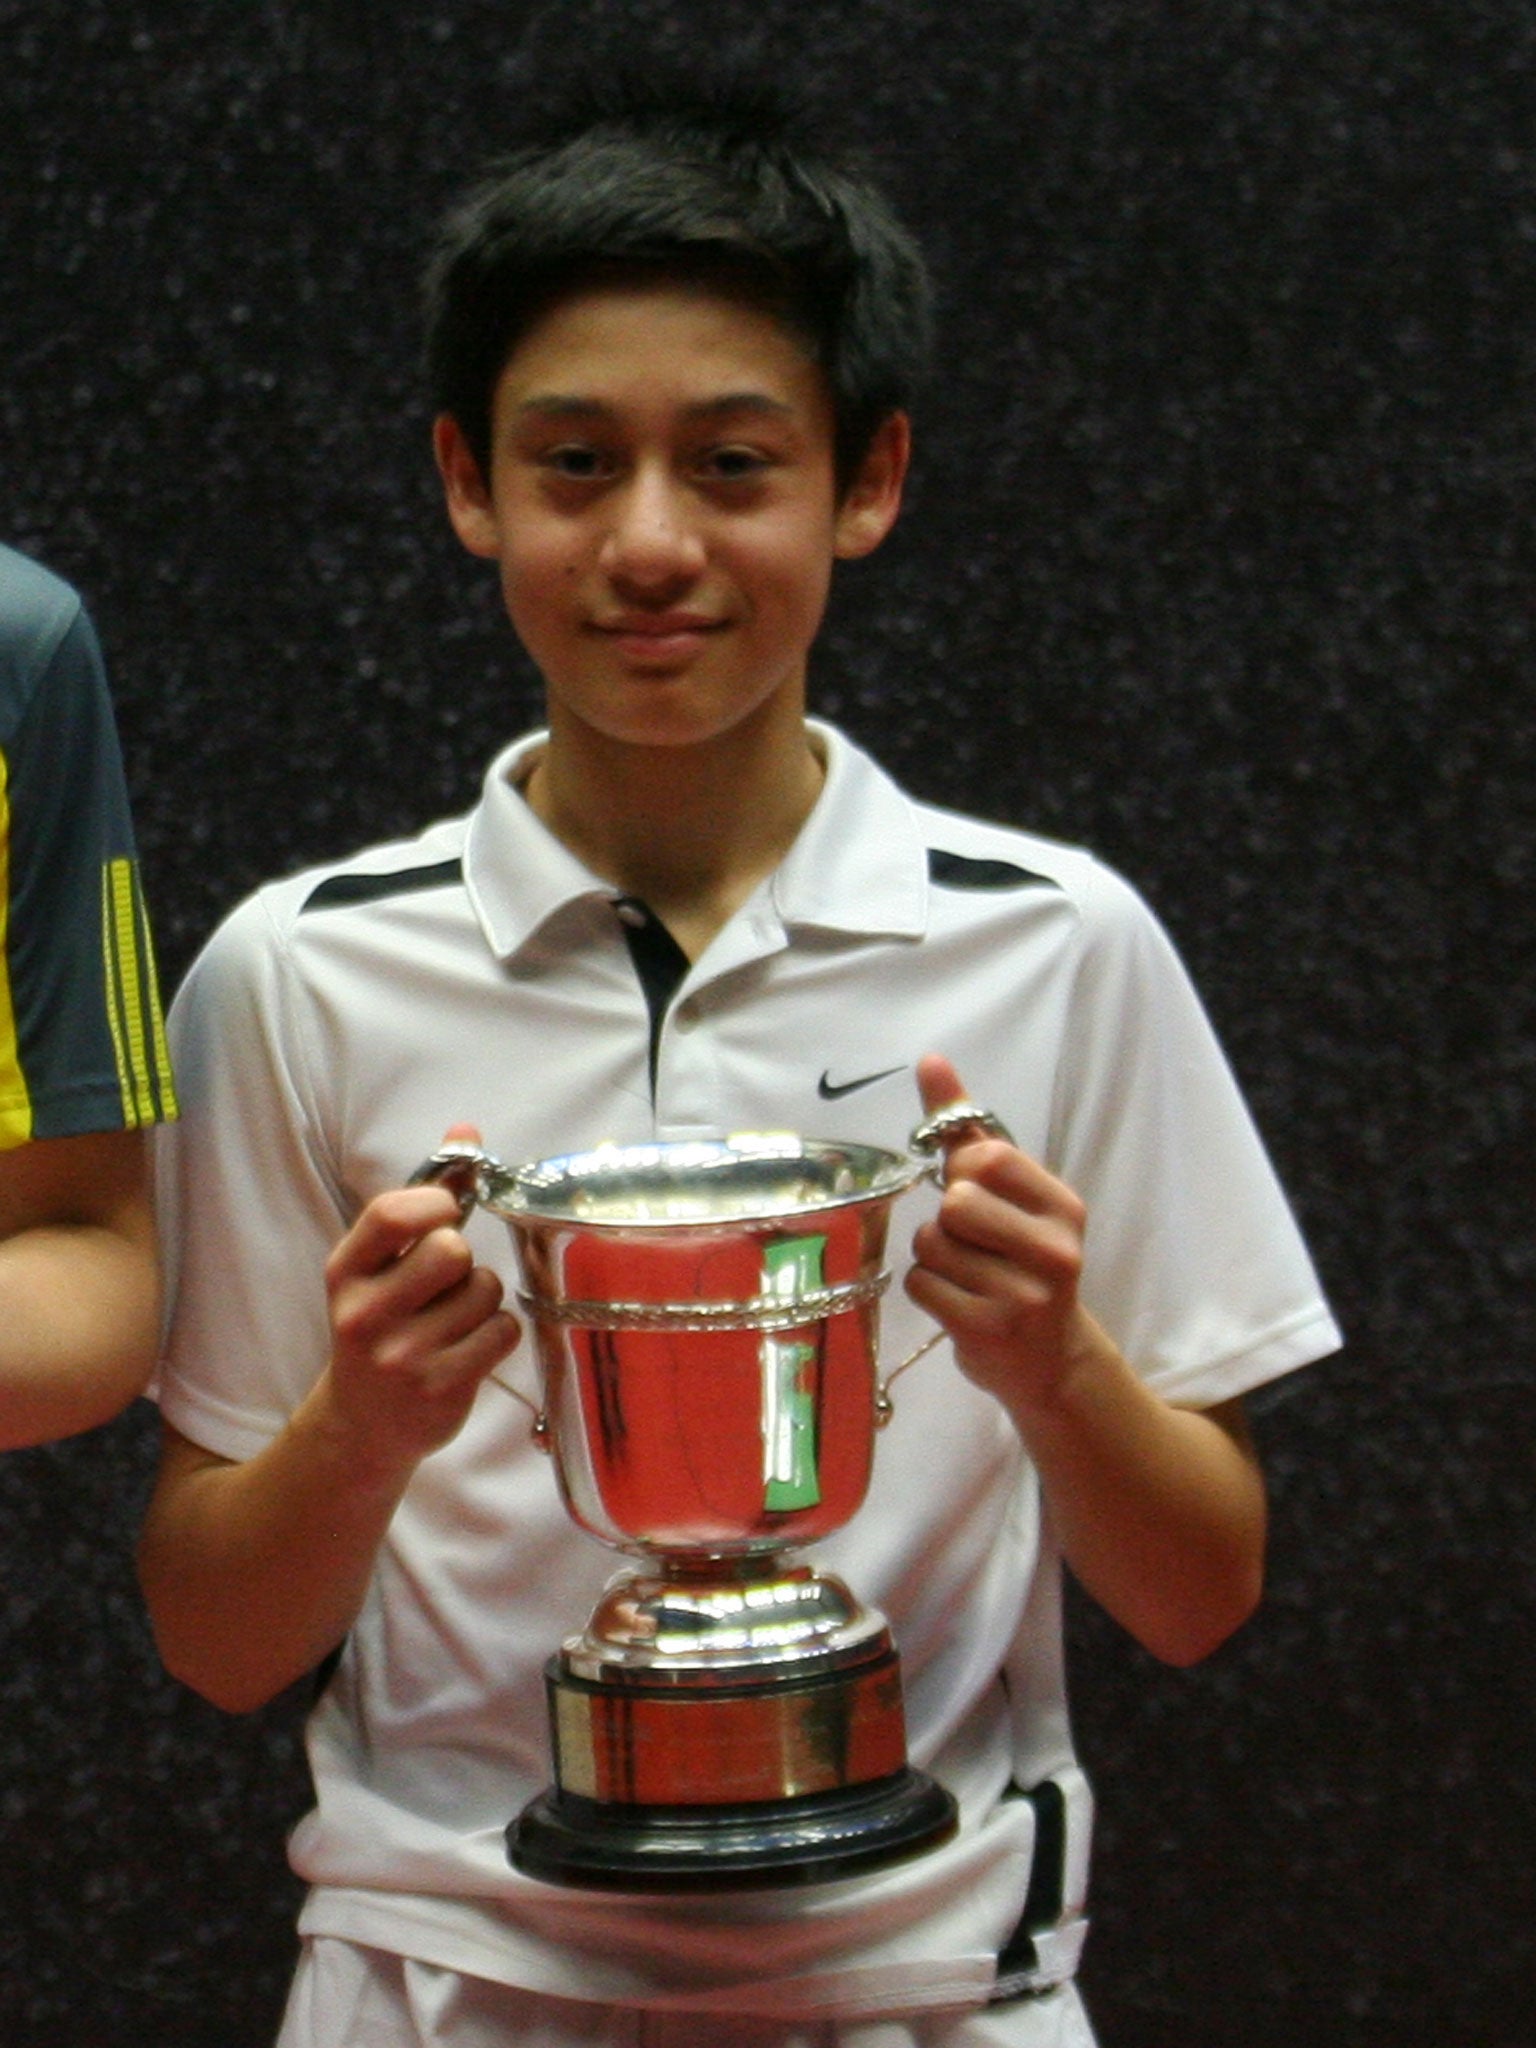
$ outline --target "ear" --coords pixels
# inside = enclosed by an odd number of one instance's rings
[[[444,488],[448,516],[461,543],[474,555],[489,558],[498,553],[499,533],[490,493],[479,464],[454,416],[444,413],[435,420],[433,431],[433,450]]]
[[[888,534],[898,514],[912,446],[908,414],[899,411],[888,414],[878,427],[856,475],[837,509],[833,550],[838,559],[856,559],[871,553]]]

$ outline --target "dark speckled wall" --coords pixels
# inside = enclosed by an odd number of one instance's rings
[[[682,41],[745,21],[874,151],[931,249],[944,296],[943,355],[905,527],[839,594],[819,673],[820,701],[926,795],[1091,842],[1150,892],[1195,968],[1303,1216],[1351,1341],[1344,1356],[1259,1404],[1275,1495],[1271,1594],[1265,1614],[1201,1670],[1160,1672],[1090,1611],[1073,1614],[1079,1717],[1104,1807],[1089,1986],[1107,2048],[1531,2048],[1533,1855],[1532,880],[1532,265],[1536,258],[1536,7],[1531,0],[1016,0],[816,0],[743,10],[718,1],[653,10],[655,36]],[[0,532],[74,576],[93,602],[114,669],[147,866],[172,980],[222,909],[260,877],[463,805],[486,753],[535,706],[483,578],[454,549],[436,507],[416,365],[414,280],[426,222],[497,141],[529,9],[508,3],[0,0]],[[304,1798],[295,1701],[227,1722],[158,1676],[127,1558],[153,1452],[144,1410],[86,1439],[0,1462],[0,2039],[7,2048],[259,2048],[291,1955],[281,1836]],[[542,33],[553,53],[591,38],[593,9],[562,4]]]

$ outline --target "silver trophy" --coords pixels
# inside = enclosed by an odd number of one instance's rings
[[[953,1833],[954,1800],[908,1763],[899,1663],[887,1623],[835,1577],[789,1555],[846,1524],[863,1502],[891,1381],[937,1341],[936,1335],[882,1380],[878,1368],[879,1301],[890,1279],[883,1263],[891,1205],[967,1134],[1002,1131],[989,1113],[958,1103],[917,1128],[911,1155],[774,1133],[601,1148],[508,1168],[474,1147],[447,1146],[417,1172],[510,1224],[543,1379],[536,1437],[552,1453],[564,1504],[582,1529],[640,1562],[611,1581],[580,1634],[567,1638],[546,1669],[555,1783],[509,1824],[507,1850],[516,1868],[547,1881],[632,1890],[778,1885],[836,1878],[912,1854]]]

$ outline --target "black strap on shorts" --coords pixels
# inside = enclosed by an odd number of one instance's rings
[[[1064,1908],[1066,1875],[1066,1803],[1061,1787],[1049,1778],[1027,1792],[1014,1787],[1008,1796],[1028,1799],[1035,1813],[1035,1842],[1025,1903],[1018,1925],[999,1953],[996,1983],[988,2003],[1001,2004],[1044,1995],[1057,1985],[1038,1982],[1040,1959],[1035,1933],[1058,1925]]]

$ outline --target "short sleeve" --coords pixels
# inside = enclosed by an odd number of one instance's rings
[[[1165,1398],[1204,1407],[1235,1396],[1338,1348],[1340,1340],[1301,1235],[1222,1050],[1173,945],[1146,905],[1121,879],[1099,867],[1086,897],[1083,944],[1073,992],[1073,1014],[1056,1093],[1056,1155],[1060,1171],[1088,1205],[1083,1298],[1143,1377]]]
[[[243,904],[212,937],[171,1005],[170,1038],[185,1097],[182,1119],[157,1134],[157,1201],[167,1261],[169,1324],[155,1392],[164,1416],[183,1435],[223,1457],[244,1461],[277,1435],[325,1367],[329,1342],[322,1274],[329,1252],[350,1219],[321,1138],[321,1125],[305,1074],[305,999],[268,908],[259,895]]]
[[[114,719],[95,633],[72,591],[41,571],[22,587],[29,602],[26,613],[8,616],[0,671],[0,871],[4,885],[0,911],[0,1148],[34,1139],[149,1125],[173,1116],[176,1108],[156,975]]]

